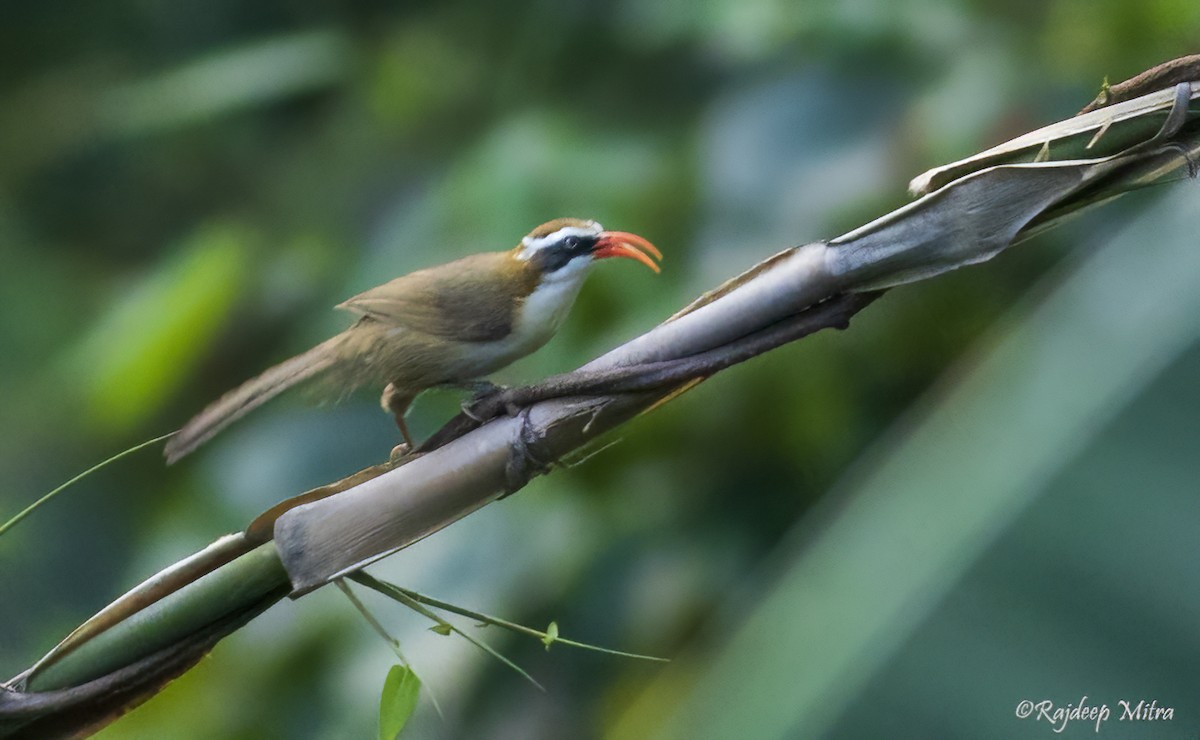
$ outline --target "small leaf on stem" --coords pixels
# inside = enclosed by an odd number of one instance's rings
[[[557,640],[559,633],[559,629],[557,624],[555,621],[551,621],[547,627],[544,635],[541,639],[547,651],[549,651],[551,645]]]

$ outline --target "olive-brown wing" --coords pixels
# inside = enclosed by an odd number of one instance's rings
[[[336,306],[380,322],[405,328],[442,338],[467,342],[484,342],[502,339],[510,333],[519,307],[532,288],[522,269],[526,264],[513,258],[509,251],[475,255],[442,265],[408,274],[355,296]]]

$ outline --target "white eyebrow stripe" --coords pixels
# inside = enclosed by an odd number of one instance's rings
[[[602,229],[599,225],[593,222],[589,227],[565,226],[543,237],[532,238],[528,235],[522,238],[522,248],[516,257],[521,260],[526,261],[540,250],[569,236],[588,237],[596,237]]]

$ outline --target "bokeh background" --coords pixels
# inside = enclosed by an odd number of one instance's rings
[[[659,321],[695,295],[780,248],[842,233],[905,202],[905,182],[919,172],[1075,112],[1107,76],[1115,81],[1200,45],[1200,5],[1191,0],[778,2],[774,0],[344,3],[107,1],[8,4],[0,37],[0,519],[107,455],[176,427],[220,392],[347,325],[329,306],[400,273],[477,251],[507,248],[536,223],[566,214],[645,234],[667,253],[662,276],[622,263],[596,269],[564,331],[543,351],[497,376],[509,384],[568,369]],[[555,619],[567,637],[674,659],[667,667],[543,645],[488,629],[481,634],[545,685],[543,693],[494,660],[391,603],[365,596],[429,687],[406,738],[1052,736],[1050,723],[1015,717],[1020,700],[1111,706],[1102,736],[1181,737],[1200,731],[1199,421],[1200,251],[1196,247],[1197,187],[1189,183],[1155,188],[1090,213],[985,265],[893,291],[842,332],[819,335],[726,373],[626,428],[618,443],[576,467],[561,470],[375,567],[376,574],[466,606],[540,627]],[[268,405],[172,469],[149,450],[89,479],[0,541],[0,675],[17,674],[84,618],[139,580],[244,524],[275,501],[382,459],[396,434],[370,394],[319,407],[295,393]],[[223,643],[200,666],[103,734],[113,738],[370,737],[375,731],[378,694],[392,656],[340,593],[329,589],[277,606]],[[429,393],[409,418],[426,435],[458,407],[454,393]],[[1174,707],[1171,721],[1120,723],[1118,700]],[[1090,723],[1074,722],[1063,736],[1095,736]]]

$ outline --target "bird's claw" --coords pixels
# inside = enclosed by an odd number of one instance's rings
[[[460,384],[460,387],[472,393],[471,397],[460,404],[460,408],[463,414],[475,421],[481,423],[488,420],[494,413],[489,414],[487,408],[488,402],[497,396],[510,390],[506,387],[483,380]],[[504,406],[510,415],[514,415],[511,404],[505,403]]]
[[[405,442],[402,442],[393,447],[389,455],[389,463],[393,464],[408,456],[411,453],[412,449],[409,444]]]
[[[471,398],[463,401],[460,405],[461,413],[477,423],[481,423],[486,420],[476,410],[478,403],[477,399]]]

